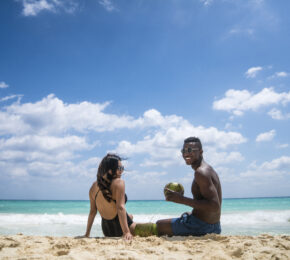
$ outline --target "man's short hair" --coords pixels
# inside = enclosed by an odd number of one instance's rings
[[[196,137],[189,137],[185,139],[184,142],[185,143],[190,143],[195,142],[193,143],[198,143],[199,148],[202,149],[202,145],[200,139]]]

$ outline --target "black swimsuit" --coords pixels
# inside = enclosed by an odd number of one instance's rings
[[[101,226],[102,224],[102,229],[104,236],[109,237],[121,237],[123,234],[119,219],[118,214],[113,219],[109,220],[105,219],[102,217],[102,221]],[[133,222],[132,220],[126,212],[128,226],[130,227]],[[127,201],[127,196],[125,193],[125,204]],[[99,189],[95,197],[95,202],[96,200],[96,198],[100,190]],[[114,199],[113,201],[116,203],[116,202]]]

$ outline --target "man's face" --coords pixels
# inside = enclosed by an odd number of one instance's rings
[[[192,142],[190,143],[185,143],[182,150],[182,155],[187,165],[192,165],[199,161],[201,156],[201,151],[199,147],[198,143]]]

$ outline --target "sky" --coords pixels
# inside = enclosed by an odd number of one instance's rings
[[[0,3],[0,199],[32,199],[87,200],[90,186],[95,181],[99,162],[109,152],[119,153],[124,159],[125,171],[123,175],[129,199],[164,199],[163,188],[168,182],[178,182],[184,184],[186,196],[191,196],[190,188],[195,172],[184,163],[180,152],[185,138],[195,135],[201,139],[205,161],[213,167],[220,177],[224,198],[290,196],[290,190],[290,103],[290,15],[290,2],[286,0],[89,0],[7,0]]]

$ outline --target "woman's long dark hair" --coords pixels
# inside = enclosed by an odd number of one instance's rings
[[[118,165],[118,161],[121,161],[121,159],[118,155],[114,154],[107,154],[102,160],[98,167],[97,180],[98,185],[105,199],[109,202],[111,202],[112,198],[112,193],[110,189],[110,186],[112,182],[112,180],[116,178],[117,176],[116,172],[117,172]]]

